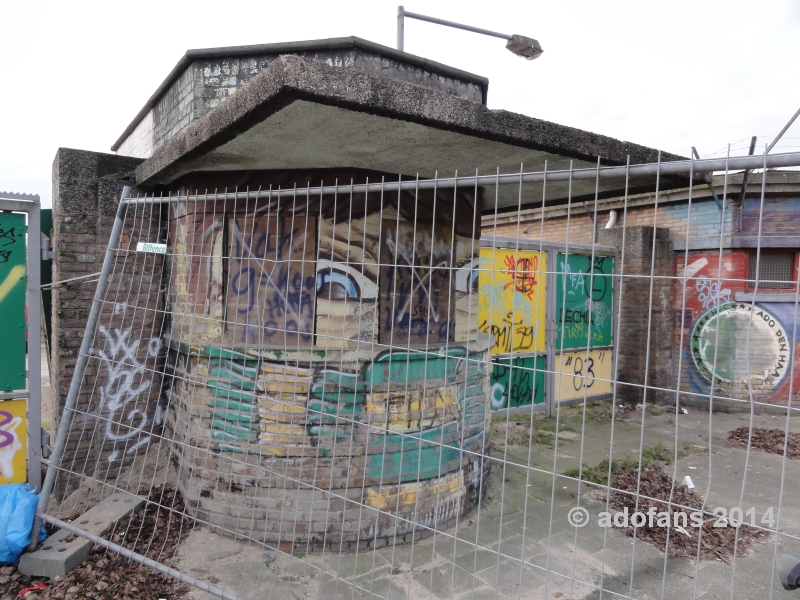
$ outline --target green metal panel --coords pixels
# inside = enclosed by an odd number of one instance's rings
[[[496,410],[533,404],[544,403],[546,355],[493,359],[493,368],[490,379],[491,389],[490,397],[492,410]]]
[[[26,388],[26,317],[25,313],[27,272],[26,263],[26,215],[17,213],[1,212],[0,217],[0,336],[3,358],[0,362],[0,391],[20,390]]]
[[[604,346],[612,344],[612,288],[613,256],[592,256],[576,254],[567,255],[559,253],[557,261],[556,317],[558,325],[558,334],[555,345],[557,349],[585,348],[589,346]]]

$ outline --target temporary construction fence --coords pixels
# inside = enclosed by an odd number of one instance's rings
[[[800,547],[792,466],[798,302],[796,214],[800,214],[800,179],[769,169],[800,166],[800,154],[767,155],[597,168],[326,185],[301,189],[231,190],[121,199],[43,490],[48,522],[220,597],[641,597],[721,594],[734,598],[779,589],[773,566],[776,554]],[[144,516],[123,521],[113,530],[95,530],[77,515],[114,493],[146,496]],[[724,505],[727,528],[715,529],[714,510]],[[625,521],[602,521],[607,511],[624,513]],[[783,456],[757,453],[769,441]],[[699,515],[699,527],[676,514]],[[741,169],[757,170],[743,186]],[[652,522],[664,512],[669,527]]]

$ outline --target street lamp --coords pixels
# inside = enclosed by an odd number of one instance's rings
[[[535,39],[515,34],[510,35],[470,26],[432,17],[405,11],[404,6],[399,6],[397,18],[397,50],[404,51],[404,18],[406,17],[441,25],[499,38],[507,40],[506,48],[515,54],[528,60],[532,60],[539,57],[543,51],[539,42]]]

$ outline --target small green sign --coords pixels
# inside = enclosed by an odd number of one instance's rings
[[[25,312],[26,300],[26,215],[17,213],[0,212],[0,338],[3,348],[3,360],[0,360],[0,391],[26,390],[26,316]]]
[[[492,360],[493,368],[490,380],[491,389],[490,396],[492,410],[496,410],[533,404],[539,404],[544,402],[544,378],[546,366],[546,355],[508,358],[500,358]]]
[[[572,254],[559,254],[557,261],[556,319],[558,324],[558,336],[555,345],[557,349],[569,349],[611,345],[612,341],[612,307],[613,285],[611,274],[613,273],[613,257]]]

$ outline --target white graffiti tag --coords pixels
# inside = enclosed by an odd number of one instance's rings
[[[597,301],[593,302],[591,298],[587,298],[583,304],[587,311],[591,309],[592,315],[593,315],[592,324],[600,327],[604,327],[610,314],[607,306],[601,302]]]
[[[106,433],[107,440],[122,441],[139,438],[135,443],[125,449],[125,453],[130,454],[150,442],[150,436],[141,434],[150,422],[145,407],[136,405],[137,397],[151,387],[151,381],[144,378],[147,368],[137,360],[137,353],[141,340],[130,340],[131,328],[107,330],[102,324],[99,329],[106,343],[104,349],[96,351],[105,369],[107,376],[106,382],[100,389],[100,404],[98,408],[98,415],[107,410]],[[152,357],[156,357],[160,350],[160,338],[152,338],[147,345],[147,354]],[[113,462],[119,459],[120,451],[116,449],[109,457],[109,461]],[[156,411],[155,425],[160,425],[160,410]],[[123,422],[129,423],[120,427]]]
[[[703,275],[698,277],[695,288],[698,292],[697,300],[702,303],[703,309],[714,309],[730,301],[731,289],[725,289],[719,290],[720,286],[719,282],[714,281]]]

